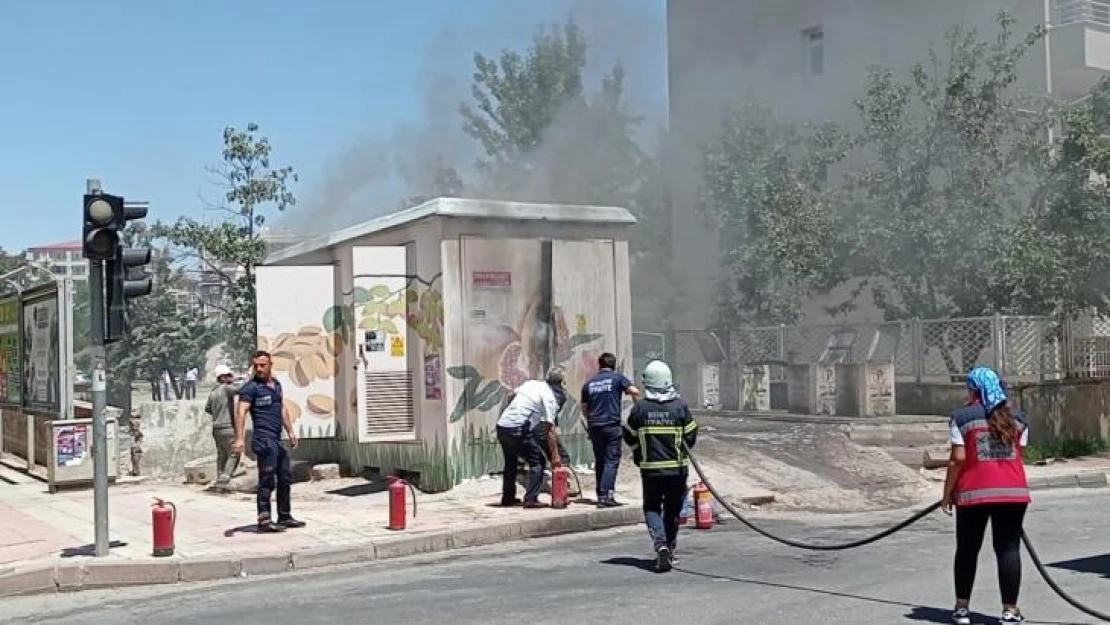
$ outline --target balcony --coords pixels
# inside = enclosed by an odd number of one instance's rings
[[[1054,85],[1054,90],[1060,96],[1071,99],[1085,95],[1101,77],[1110,75],[1110,0],[1053,0],[1050,39]]]

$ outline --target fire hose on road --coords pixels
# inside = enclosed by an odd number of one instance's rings
[[[815,544],[796,541],[773,534],[753,524],[734,506],[722,497],[705,474],[692,451],[687,448],[687,453],[697,475],[716,500],[733,516],[751,530],[773,541],[799,549],[815,551],[840,551],[864,546],[876,542],[910,526],[940,508],[941,502],[934,503],[895,525],[869,537],[845,543],[833,544]],[[1062,599],[1077,610],[1105,622],[1110,622],[1110,615],[1084,605],[1065,592],[1050,575],[1033,546],[1027,534],[1023,530],[1022,541],[1036,568],[1050,588]]]

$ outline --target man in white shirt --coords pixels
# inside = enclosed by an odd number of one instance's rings
[[[545,455],[533,434],[544,423],[545,436],[543,440],[546,444],[553,469],[562,465],[554,424],[565,399],[565,391],[561,393],[565,375],[561,367],[554,367],[548,371],[544,381],[530,380],[524,383],[513,392],[510,403],[503,411],[497,423],[497,434],[504,456],[503,486],[501,506],[511,506],[516,504],[516,484],[518,459],[522,459],[529,464],[529,480],[523,503],[525,508],[541,508],[538,498],[542,487],[546,461]]]

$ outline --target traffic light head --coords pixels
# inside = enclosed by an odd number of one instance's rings
[[[125,223],[126,211],[123,198],[104,194],[85,194],[84,201],[83,254],[86,259],[104,261],[115,257],[119,246],[120,236],[119,232]]]

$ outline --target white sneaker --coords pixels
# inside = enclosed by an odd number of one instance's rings
[[[967,608],[958,608],[954,610],[952,617],[954,623],[957,625],[971,625],[970,613]]]

